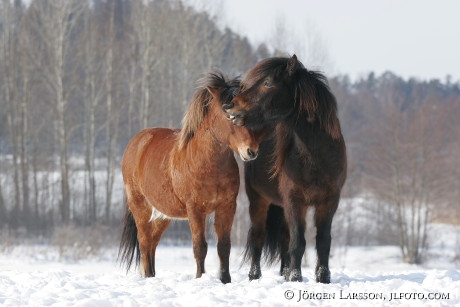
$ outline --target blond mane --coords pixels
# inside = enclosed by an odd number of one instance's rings
[[[204,78],[200,79],[198,87],[188,108],[182,120],[182,128],[179,137],[179,149],[185,148],[193,137],[204,119],[208,114],[213,97],[208,89],[211,88],[220,89],[221,96],[219,100],[224,103],[228,100],[231,100],[234,96],[239,88],[239,79],[235,79],[228,81],[226,77],[220,72],[212,72],[207,74]]]

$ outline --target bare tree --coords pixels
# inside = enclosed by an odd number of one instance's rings
[[[370,171],[369,188],[376,197],[392,207],[397,217],[400,247],[403,260],[410,263],[422,263],[427,247],[428,223],[431,217],[433,203],[437,200],[440,192],[440,183],[443,179],[440,172],[439,162],[443,160],[443,153],[439,152],[439,138],[436,134],[439,130],[432,126],[437,122],[435,115],[429,110],[433,105],[429,105],[412,112],[404,112],[397,106],[388,103],[386,113],[382,113],[380,124],[372,134],[374,141],[368,155],[368,166]]]
[[[121,95],[116,84],[117,80],[123,80],[124,78],[117,79],[116,77],[124,71],[120,66],[121,61],[114,60],[121,58],[123,52],[115,52],[119,49],[118,46],[122,46],[121,39],[122,17],[120,13],[123,5],[121,0],[117,0],[108,3],[108,21],[104,48],[106,56],[105,67],[106,111],[107,116],[106,133],[107,147],[106,178],[106,193],[105,216],[106,222],[110,221],[113,199],[112,199],[116,168],[117,144],[119,129],[119,121],[120,115],[119,108],[122,106],[116,102],[120,103],[122,99],[120,99]]]
[[[84,33],[81,45],[84,45],[84,55],[82,58],[85,76],[84,89],[84,133],[85,155],[85,165],[87,186],[85,202],[86,216],[90,224],[95,222],[97,217],[97,205],[96,192],[97,188],[95,174],[96,169],[95,160],[96,137],[98,130],[96,126],[96,117],[98,106],[102,96],[102,87],[98,86],[98,82],[100,82],[100,72],[102,68],[102,61],[100,61],[100,57],[98,45],[99,38],[97,29],[98,25],[94,19],[89,8],[89,4],[85,11],[84,20]]]
[[[6,212],[7,214],[7,212],[5,204],[3,189],[3,184],[1,178],[0,179],[0,223],[1,225],[5,225],[7,218]],[[1,171],[2,171],[1,167],[0,170]],[[1,228],[0,230],[1,232]]]
[[[439,200],[440,204],[434,215],[435,221],[442,221],[458,225],[460,224],[460,148],[460,123],[458,120],[458,115],[460,111],[460,98],[454,96],[447,99],[445,103],[436,107],[435,111],[439,114],[438,122],[441,129],[438,138],[442,139],[442,151],[446,153],[446,158],[443,162],[444,180],[442,183],[442,194]]]
[[[327,48],[327,44],[311,20],[305,20],[303,27],[298,31],[291,27],[283,15],[277,15],[271,37],[269,38],[269,42],[273,49],[276,56],[285,56],[288,54],[297,54],[304,64],[311,69],[319,69],[330,72],[333,67]]]
[[[2,92],[4,101],[8,103],[7,107],[8,111],[7,116],[8,129],[10,133],[12,147],[14,188],[15,193],[14,202],[14,212],[15,210],[18,214],[20,210],[20,204],[19,193],[20,189],[19,185],[18,156],[17,149],[18,140],[15,122],[16,122],[17,106],[13,98],[15,79],[14,73],[17,71],[13,65],[16,65],[16,61],[12,57],[15,53],[12,45],[11,30],[13,26],[10,20],[12,15],[10,1],[2,1],[2,22],[5,26],[5,30],[2,33],[2,38],[1,61],[3,73]],[[17,218],[14,215],[11,222],[16,223]]]
[[[283,15],[278,15],[274,25],[274,29],[272,32],[272,37],[268,40],[270,40],[270,44],[274,50],[274,56],[286,56],[286,52],[292,51],[292,39],[296,38],[290,33],[285,19]]]
[[[44,53],[34,58],[37,66],[44,71],[42,75],[49,91],[53,96],[53,106],[56,118],[55,127],[59,154],[59,158],[61,197],[59,208],[62,222],[67,223],[71,216],[69,174],[69,167],[68,144],[70,127],[67,121],[66,114],[69,96],[72,85],[66,82],[66,72],[65,61],[70,52],[69,47],[70,36],[82,10],[84,2],[69,0],[58,1],[42,0],[33,2],[35,16],[34,20],[36,23],[38,39],[41,41]]]
[[[3,84],[2,88],[3,98],[7,103],[7,123],[11,141],[12,148],[13,180],[14,186],[13,209],[10,221],[13,227],[24,226],[27,224],[29,210],[29,199],[28,170],[26,152],[27,134],[27,96],[24,91],[29,81],[23,77],[23,66],[18,59],[20,58],[19,26],[22,15],[21,5],[20,2],[14,5],[9,1],[5,0],[0,4],[1,8],[3,29],[1,39],[2,39],[1,58],[3,74]],[[19,218],[22,214],[23,218]]]
[[[19,35],[18,45],[19,47],[18,53],[21,58],[20,67],[20,71],[22,82],[21,81],[20,112],[20,125],[19,129],[20,141],[19,145],[20,149],[20,153],[22,186],[22,205],[24,217],[28,227],[31,227],[32,220],[30,204],[30,184],[29,180],[30,166],[29,160],[30,156],[29,149],[30,151],[30,138],[31,132],[29,126],[30,98],[30,79],[32,75],[31,68],[32,64],[28,52],[24,51],[30,49],[30,42],[27,35]],[[19,30],[24,33],[22,26]],[[23,18],[22,16],[18,18]]]
[[[152,16],[154,1],[150,0],[146,1],[141,1],[137,0],[133,2],[131,16],[131,20],[133,27],[133,32],[131,37],[133,40],[132,45],[134,49],[131,53],[135,54],[135,59],[139,61],[138,66],[134,65],[131,74],[131,87],[138,83],[140,87],[139,129],[143,129],[149,126],[151,98],[150,96],[152,83],[151,75],[155,59],[152,52],[153,44],[152,24],[155,20]],[[135,75],[135,67],[140,71],[140,76],[137,81]],[[133,97],[133,92],[131,92],[131,97]]]

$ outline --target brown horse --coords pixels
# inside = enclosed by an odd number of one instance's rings
[[[250,279],[258,279],[261,275],[260,262],[263,249],[269,262],[281,259],[281,273],[288,281],[302,281],[301,260],[305,250],[306,242],[304,237],[307,207],[315,207],[317,263],[315,273],[317,282],[330,283],[329,258],[331,239],[331,223],[339,202],[341,189],[345,182],[347,165],[345,145],[337,115],[337,107],[335,98],[329,89],[326,78],[320,73],[306,70],[295,55],[290,58],[270,58],[260,62],[246,73],[241,82],[241,91],[233,100],[223,108],[236,125],[249,127],[266,140],[260,144],[259,159],[245,164],[245,175],[246,189],[250,204],[251,227],[249,231],[245,260],[251,260]]]
[[[230,102],[239,86],[239,80],[227,81],[220,73],[210,73],[202,82],[193,99],[183,119],[183,129],[152,128],[141,131],[128,144],[122,160],[122,170],[127,201],[122,240],[120,244],[119,257],[129,270],[136,252],[136,266],[140,261],[144,275],[148,277],[155,276],[155,252],[162,235],[173,219],[188,219],[192,234],[194,254],[197,266],[197,279],[205,272],[204,262],[207,251],[207,244],[205,236],[206,216],[215,211],[215,228],[218,240],[217,247],[220,264],[220,278],[223,283],[231,282],[229,270],[230,234],[236,207],[236,199],[239,187],[239,171],[233,152],[237,152],[242,160],[247,161],[257,158],[258,145],[248,128],[234,126],[222,111],[222,104]]]

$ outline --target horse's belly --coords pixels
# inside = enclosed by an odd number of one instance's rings
[[[152,209],[152,220],[156,218],[187,219],[187,214],[185,205],[170,191],[158,191],[155,193],[146,193],[146,201]]]
[[[143,188],[143,194],[147,203],[152,209],[152,218],[159,217],[163,218],[182,219],[188,218],[185,205],[175,194],[170,180],[163,170],[157,168],[155,171],[151,172],[149,178],[144,180],[146,184]]]
[[[161,205],[165,203],[163,202],[161,203],[149,204],[151,208],[152,211],[150,221],[152,221],[156,219],[187,219],[187,214],[185,208],[180,208],[183,207],[181,204],[171,206],[167,206]]]

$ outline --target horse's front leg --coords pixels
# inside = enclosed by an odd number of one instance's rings
[[[302,280],[301,264],[303,255],[306,247],[305,232],[305,227],[306,223],[305,219],[307,208],[306,206],[299,202],[291,202],[285,208],[285,213],[286,223],[289,229],[289,238],[290,238],[288,251],[289,259],[289,267],[288,271],[285,271],[285,279],[288,281],[297,281],[301,282]]]
[[[204,272],[205,274],[205,266],[204,264],[208,246],[206,241],[205,234],[206,226],[205,222],[206,218],[206,215],[198,210],[196,210],[196,206],[192,205],[187,206],[187,210],[192,236],[194,257],[195,257],[197,268],[196,278],[200,278]]]
[[[315,211],[315,221],[317,233],[316,236],[317,263],[315,271],[316,281],[322,283],[330,283],[329,257],[330,253],[331,241],[331,229],[333,217],[337,208],[338,204],[338,197],[329,203],[325,203],[317,207]]]
[[[284,213],[283,216],[283,220],[280,231],[281,231],[279,246],[280,246],[280,254],[281,262],[280,271],[280,275],[285,277],[285,279],[289,279],[290,269],[290,256],[288,251],[289,249],[289,241],[290,243],[289,231],[288,227],[284,218]]]
[[[229,270],[229,261],[231,246],[231,229],[233,222],[234,217],[236,210],[236,202],[230,204],[222,206],[217,209],[215,213],[215,220],[214,224],[217,235],[218,240],[217,247],[218,254],[220,261],[220,275],[219,277],[223,284],[231,282],[231,278]]]

